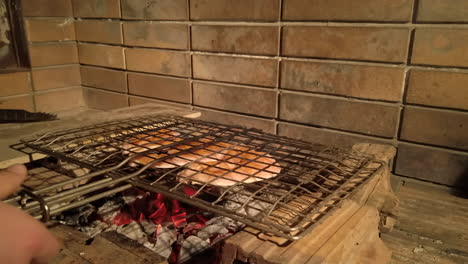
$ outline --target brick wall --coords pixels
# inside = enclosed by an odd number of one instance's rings
[[[148,102],[159,102],[189,107],[203,112],[204,118],[214,121],[259,128],[272,133],[332,145],[348,147],[357,142],[380,142],[398,146],[398,154],[394,167],[395,174],[451,185],[462,185],[468,178],[468,0],[179,0],[54,0],[60,2],[60,6],[72,1],[81,74],[87,104],[94,108],[108,109]],[[62,51],[73,47],[55,43]],[[38,59],[39,64],[56,58]],[[49,38],[64,37],[51,33]],[[53,0],[27,0],[31,2],[41,2]],[[40,12],[41,8],[34,8],[33,12]],[[52,14],[58,11],[47,9]]]
[[[80,69],[75,34],[74,20],[71,2],[60,0],[22,0],[23,15],[28,43],[31,69],[24,69],[19,72],[0,73],[0,108],[6,108],[23,109],[31,111],[42,111],[53,112],[70,109],[84,105],[83,94],[81,86]]]

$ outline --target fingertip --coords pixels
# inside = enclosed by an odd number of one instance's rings
[[[8,171],[21,176],[25,177],[27,173],[27,169],[24,165],[20,164],[16,164],[11,166],[5,169],[8,170]]]

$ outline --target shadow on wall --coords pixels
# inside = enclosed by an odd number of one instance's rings
[[[463,174],[462,172],[462,174],[456,182],[455,186],[457,186],[456,190],[455,187],[452,192],[452,194],[458,197],[468,199],[468,168],[467,168]],[[467,166],[468,167],[468,163]]]

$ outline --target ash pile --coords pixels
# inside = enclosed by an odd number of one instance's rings
[[[213,247],[222,240],[234,234],[244,227],[242,223],[223,216],[218,216],[214,214],[180,202],[160,194],[147,192],[136,188],[133,188],[109,198],[94,202],[67,212],[59,216],[57,220],[63,224],[69,225],[93,238],[102,232],[115,231],[137,242],[167,259],[169,263],[183,263],[206,250]],[[251,203],[248,210],[241,205],[246,199],[245,195],[235,194],[223,205],[228,209],[234,210],[250,216],[256,216],[269,205],[257,202],[254,209]]]

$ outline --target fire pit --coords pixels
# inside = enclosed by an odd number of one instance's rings
[[[48,179],[46,186],[31,176],[20,194],[5,201],[16,205],[35,217],[44,221],[58,221],[74,226],[92,237],[104,231],[114,230],[135,240],[173,262],[182,262],[240,230],[245,226],[253,228],[271,240],[284,246],[309,234],[316,226],[324,221],[358,188],[371,180],[385,169],[385,163],[361,152],[346,151],[270,135],[254,130],[221,125],[173,116],[145,116],[31,137],[22,140],[23,146],[47,155],[47,166],[62,170],[61,178]]]

